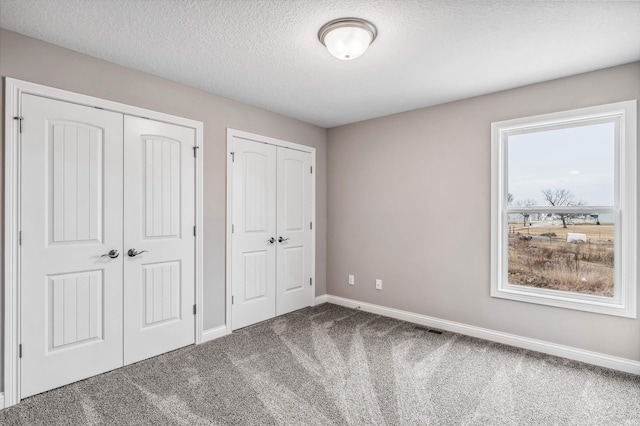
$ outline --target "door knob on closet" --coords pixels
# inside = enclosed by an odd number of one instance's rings
[[[274,237],[272,237],[267,241],[271,244],[275,243],[275,241],[276,241]]]
[[[119,255],[118,251],[116,249],[112,249],[114,250],[111,250],[106,254],[101,255],[101,257],[109,257],[113,259],[117,258]]]
[[[278,239],[278,243],[279,242],[281,243],[286,241],[290,239],[288,238],[283,238],[281,235]]]
[[[145,252],[149,252],[147,250],[143,250],[139,252],[134,248],[132,248],[128,250],[128,256],[133,257],[134,257]]]

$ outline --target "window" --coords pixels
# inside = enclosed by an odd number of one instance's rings
[[[637,255],[636,100],[538,116],[492,123],[492,259],[491,296],[496,297],[626,317],[636,318]]]

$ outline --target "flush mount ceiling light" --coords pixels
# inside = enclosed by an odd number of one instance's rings
[[[337,58],[343,60],[349,60],[356,59],[364,53],[377,36],[377,29],[371,22],[357,18],[340,18],[327,23],[319,30],[318,37],[322,44],[324,44],[332,55]]]

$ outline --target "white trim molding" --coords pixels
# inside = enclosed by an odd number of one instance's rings
[[[5,82],[5,137],[4,141],[5,157],[5,213],[4,229],[5,233],[4,250],[4,341],[4,393],[3,404],[7,407],[17,404],[20,400],[19,365],[18,350],[20,330],[19,294],[20,276],[20,261],[18,241],[18,234],[20,227],[20,208],[19,199],[20,189],[19,174],[20,162],[18,145],[20,136],[19,129],[20,120],[13,118],[21,116],[21,98],[24,93],[81,105],[103,109],[126,115],[145,118],[190,128],[195,130],[197,151],[195,173],[195,217],[196,231],[195,254],[195,291],[196,305],[195,334],[194,339],[197,344],[202,342],[205,335],[203,328],[204,309],[203,300],[203,151],[203,122],[192,120],[76,93],[6,77]]]
[[[5,406],[16,405],[19,401],[19,375],[18,342],[20,329],[19,322],[19,290],[18,286],[19,264],[18,246],[19,220],[19,155],[18,142],[20,121],[13,117],[20,117],[20,107],[21,87],[17,81],[5,78],[5,134],[4,145],[5,163],[4,167],[5,187],[4,213],[5,217],[4,226],[4,311],[3,350],[4,360],[3,371],[4,375],[3,392]]]
[[[570,359],[633,374],[640,375],[640,361],[631,360],[563,345],[506,333],[456,322],[414,313],[336,296],[326,295],[326,302],[350,308],[357,309],[387,317],[469,336],[521,348]]]
[[[222,325],[211,329],[207,330],[202,333],[201,343],[203,343],[214,340],[232,333],[231,331],[226,325]]]
[[[314,306],[317,305],[324,303],[327,303],[328,299],[328,295],[327,294],[323,294],[325,295],[316,296]]]
[[[518,301],[637,319],[637,249],[638,233],[637,220],[638,216],[637,181],[637,100],[621,102],[492,123],[491,186],[491,296]],[[527,213],[584,214],[593,213],[613,215],[615,226],[614,249],[615,256],[613,297],[610,297],[512,284],[508,282],[508,222],[510,213]],[[614,124],[614,178],[612,204],[604,206],[509,206],[508,193],[508,138],[528,133],[565,129],[578,126],[598,125],[605,123]]]

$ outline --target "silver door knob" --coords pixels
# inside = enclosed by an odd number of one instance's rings
[[[289,240],[289,238],[283,238],[281,235],[278,239],[278,242],[282,243],[283,242]]]
[[[275,243],[275,241],[276,241],[274,237],[272,237],[267,241],[271,244]]]
[[[147,250],[143,250],[139,252],[134,248],[132,248],[128,250],[128,256],[130,257],[134,257],[145,252],[149,252]]]
[[[112,249],[114,250],[111,250],[106,254],[101,255],[101,257],[109,257],[113,259],[117,258],[119,255],[118,251],[116,249]]]

